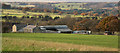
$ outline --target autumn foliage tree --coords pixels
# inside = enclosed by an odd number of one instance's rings
[[[116,19],[112,20],[108,23],[108,27],[107,30],[112,31],[120,31],[120,20]]]
[[[120,17],[120,14],[115,15],[118,17]]]
[[[82,17],[83,16],[87,15],[87,13],[81,13]]]
[[[120,25],[118,18],[115,16],[109,16],[100,21],[96,27],[98,29],[102,31],[120,31],[117,29],[120,29],[119,26],[120,28],[119,24]]]
[[[19,10],[22,10],[22,7],[18,7]]]
[[[94,13],[96,14],[93,14],[93,16],[99,16],[98,13]]]
[[[108,15],[104,13],[100,15],[103,17],[106,17]]]
[[[74,27],[73,30],[88,30],[95,31],[99,31],[94,27],[98,24],[99,20],[93,20],[89,19],[85,19],[83,20],[82,20],[78,22],[76,22],[74,26],[72,27]]]
[[[45,9],[42,11],[47,12],[48,12],[48,9]]]
[[[63,12],[61,11],[59,11],[60,16]]]
[[[56,10],[57,14],[59,11],[60,10]]]
[[[28,11],[30,9],[28,7],[24,7],[23,9],[22,7],[22,11]]]
[[[74,15],[77,15],[79,13],[75,11],[74,13],[73,11]]]
[[[31,11],[33,12],[37,12],[37,9],[36,8],[32,8]]]
[[[57,12],[53,9],[50,11],[53,13]]]
[[[93,12],[91,11],[87,13],[89,14],[87,15],[92,16],[93,14]]]
[[[72,30],[87,30],[87,26],[85,26],[85,22],[89,20],[90,19],[86,19],[79,22],[76,22],[74,26],[73,27],[74,29]]]

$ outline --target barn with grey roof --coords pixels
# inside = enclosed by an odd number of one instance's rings
[[[13,25],[12,30],[12,32],[20,32],[33,33],[72,33],[72,30],[67,27],[69,26],[65,25],[53,25],[43,26],[29,25],[19,25],[21,26],[17,25]]]

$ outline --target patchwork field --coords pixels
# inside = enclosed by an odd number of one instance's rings
[[[86,15],[87,16],[83,16],[79,14],[78,15],[70,14],[64,14],[66,13],[59,15],[58,13],[54,13],[42,12],[26,12],[26,14],[28,13],[30,15],[25,15],[25,13],[22,12],[22,10],[9,9],[2,9],[3,11],[2,15],[0,15],[1,16],[7,16],[5,15],[10,16],[15,16],[19,18],[21,18],[23,16],[28,16],[32,17],[34,15],[44,15],[42,16],[48,15],[52,17],[52,18],[60,16],[58,17],[63,18],[67,16],[68,15],[71,17],[90,17],[90,16]],[[92,15],[91,18],[92,17],[93,17]],[[14,13],[13,14],[13,12],[14,12]],[[99,17],[98,16],[98,18],[99,18]]]
[[[86,3],[59,3],[57,4],[52,4],[52,6],[54,6],[58,8],[63,10],[67,10],[78,9],[84,9],[88,10],[82,6],[86,5],[84,4],[88,4]]]
[[[2,45],[3,43],[2,48],[3,46],[2,50],[5,51],[117,51],[118,49],[117,50],[118,46],[118,36],[113,36],[109,35],[111,36],[99,35],[88,35],[72,34],[63,34],[47,33],[3,33],[2,38],[3,36],[2,41]]]

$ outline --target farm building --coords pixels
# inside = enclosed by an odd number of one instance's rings
[[[28,25],[22,24],[14,24],[12,27],[12,32],[23,32],[23,28],[27,26]]]
[[[108,31],[106,31],[105,30],[104,35],[113,35],[112,32]]]
[[[25,32],[34,33],[32,32],[36,33],[41,31],[39,27],[33,25],[29,25],[23,28],[23,32]]]
[[[72,33],[72,29],[71,31],[67,26],[68,25],[60,25],[46,26],[42,26],[28,25],[22,25],[18,24],[20,25],[13,25],[12,28],[12,32],[23,32],[36,33]]]
[[[19,24],[15,24],[17,25],[13,25],[12,28],[12,32],[25,32],[34,33],[41,32],[40,28],[34,25],[27,25]]]
[[[74,34],[91,34],[91,31],[81,30],[79,31],[73,31]]]
[[[72,30],[67,27],[67,25],[55,25],[53,26],[40,26],[41,29],[47,31],[45,32],[49,32],[60,33],[72,33]]]

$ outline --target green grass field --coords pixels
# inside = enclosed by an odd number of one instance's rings
[[[114,36],[110,35],[111,36],[101,35],[84,35],[80,34],[82,35],[78,34],[64,34],[48,33],[4,33],[2,34],[3,40],[2,38],[3,44],[3,46],[2,50],[5,51],[112,51],[110,50],[116,51],[118,47],[118,36]]]
[[[85,8],[81,7],[79,7],[84,5],[88,3],[59,3],[57,4],[52,4],[52,6],[54,6],[58,8],[63,10],[67,10],[78,9],[85,9],[88,10]],[[69,5],[69,6],[68,7],[68,5]]]

